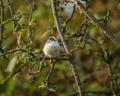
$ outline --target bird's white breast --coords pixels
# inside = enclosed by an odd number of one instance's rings
[[[59,55],[60,51],[60,46],[57,41],[53,41],[46,43],[43,49],[43,51],[45,55],[45,56],[50,57],[55,57]]]
[[[74,4],[70,2],[68,3],[67,4],[64,8],[64,15],[67,17],[71,16],[73,12],[74,8]]]

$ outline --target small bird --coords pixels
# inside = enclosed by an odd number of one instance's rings
[[[70,3],[67,3],[64,7],[64,16],[69,17],[71,16],[74,10],[74,3],[68,2]]]
[[[60,46],[57,40],[54,36],[51,36],[51,38],[50,36],[44,46],[43,51],[45,56],[48,57],[52,58],[57,57],[60,53]]]

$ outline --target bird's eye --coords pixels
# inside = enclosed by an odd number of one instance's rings
[[[50,37],[49,40],[53,41],[57,41],[56,40],[54,37]]]

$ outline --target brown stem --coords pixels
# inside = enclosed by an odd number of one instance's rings
[[[55,65],[55,61],[54,63],[53,61],[52,66],[46,78],[46,86],[49,86],[49,81],[53,71]]]
[[[0,20],[0,26],[1,24],[0,29],[0,48],[3,41],[3,37],[4,25],[2,24],[4,21],[4,9],[3,0],[0,0],[1,5],[0,6],[1,15]]]
[[[16,28],[20,29],[20,27],[21,27],[15,19],[15,15],[14,17],[15,13],[12,7],[10,0],[7,0],[8,4],[8,7],[10,11],[11,18],[14,18],[12,19],[13,23],[13,32],[16,32]]]
[[[33,12],[35,8],[35,1],[33,0],[30,2],[30,8],[28,20],[28,37],[30,44],[32,41],[32,34],[33,36],[32,24],[31,26]]]
[[[54,59],[54,57],[52,58],[41,56],[37,57],[36,55],[36,58],[40,59],[38,60],[43,60],[45,57],[45,60],[69,60],[71,58],[66,56],[62,57],[64,56],[59,57],[55,57]],[[29,52],[21,48],[16,48],[18,49],[14,49],[4,53],[0,54],[0,56],[3,56],[14,53],[19,51],[24,52],[31,54],[34,54],[31,52]]]
[[[51,0],[52,11],[55,23],[55,24],[57,28],[57,30],[63,45],[65,50],[66,54],[70,55],[70,51],[66,42],[62,31],[61,30],[59,18],[57,13],[56,4],[56,0]],[[76,84],[78,88],[79,96],[83,96],[83,92],[82,89],[83,91],[81,84],[80,78],[78,72],[77,72],[74,60],[74,58],[73,58],[69,60],[69,65],[74,76],[76,83]]]

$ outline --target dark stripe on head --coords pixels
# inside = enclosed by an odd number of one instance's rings
[[[56,41],[56,38],[53,36],[52,36],[48,38],[50,39],[48,40],[55,41]]]

